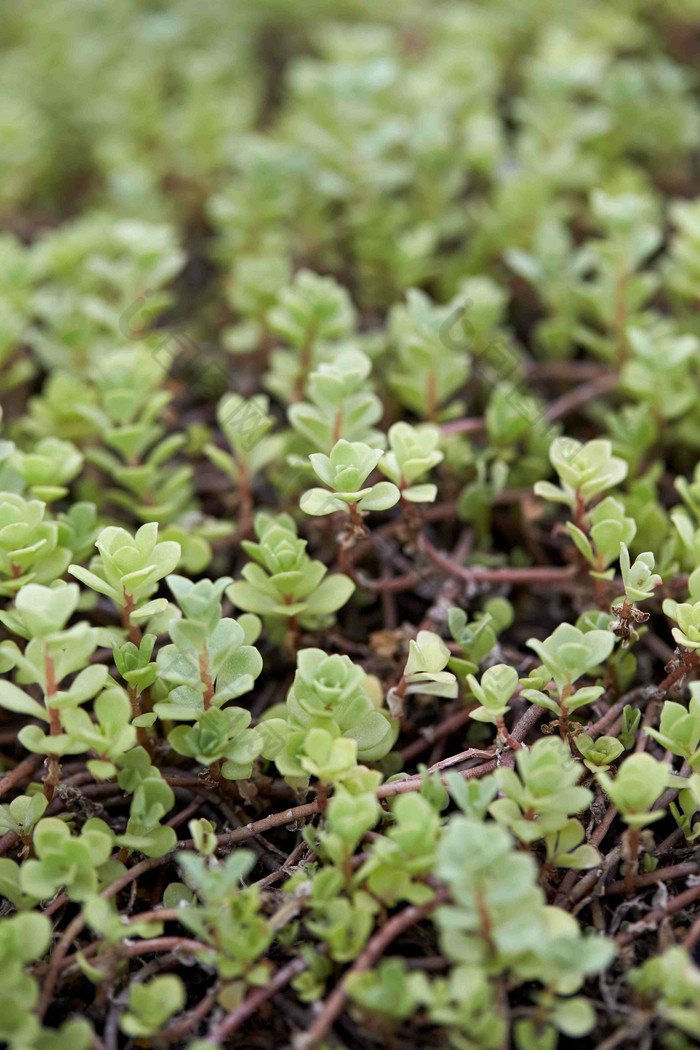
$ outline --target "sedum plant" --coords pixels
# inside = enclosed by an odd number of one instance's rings
[[[334,446],[329,456],[319,453],[312,453],[309,457],[315,473],[328,489],[312,488],[301,496],[300,507],[305,513],[317,516],[322,516],[338,511],[348,511],[353,523],[361,525],[363,512],[375,510],[388,510],[397,503],[400,497],[399,489],[392,482],[380,482],[367,486],[366,481],[381,459],[382,451],[359,442],[348,442],[341,438]]]
[[[346,336],[353,330],[355,321],[355,310],[345,289],[332,278],[325,278],[305,269],[298,271],[292,283],[279,291],[276,305],[269,311],[267,320],[272,330],[285,341],[289,348],[275,353],[267,380],[268,388],[285,401],[303,395],[313,365],[319,363],[319,351],[325,342]]]
[[[652,808],[669,782],[669,772],[666,766],[648,754],[640,753],[626,758],[620,767],[614,781],[604,772],[598,772],[597,777],[606,794],[617,808],[629,828],[628,843],[629,860],[625,876],[627,892],[633,891],[640,843],[640,829],[662,818],[665,810]]]
[[[505,824],[521,841],[528,843],[545,838],[548,863],[561,867],[580,869],[594,866],[600,862],[600,855],[594,847],[587,844],[580,845],[584,836],[582,824],[570,815],[584,810],[592,801],[591,792],[586,788],[577,785],[581,772],[580,764],[570,760],[566,744],[557,738],[540,739],[529,751],[521,748],[516,755],[517,772],[503,767],[498,771],[497,777],[503,796],[490,804],[489,811],[499,823]]]
[[[585,508],[592,499],[623,481],[629,469],[624,460],[613,455],[611,442],[601,439],[582,443],[567,437],[556,438],[550,448],[550,460],[560,479],[560,488],[543,480],[535,485],[536,494],[551,501],[564,503],[573,509]]]
[[[645,623],[649,619],[649,614],[637,608],[636,602],[644,601],[651,597],[655,588],[661,585],[662,579],[658,573],[654,573],[655,561],[653,552],[645,552],[639,555],[632,564],[627,546],[621,541],[619,557],[624,592],[624,596],[610,607],[616,619],[609,627],[620,639],[623,648],[639,636],[633,624]]]
[[[645,961],[641,966],[633,968],[628,975],[628,980],[640,1004],[658,1017],[668,1032],[667,1039],[681,1047],[690,1047],[700,1031],[698,1008],[700,1004],[700,972],[687,951],[678,945],[667,949],[661,954]],[[690,1037],[690,1041],[684,1039],[686,1035]]]
[[[83,463],[83,457],[80,452],[72,443],[53,437],[46,437],[39,440],[32,450],[27,452],[16,450],[7,459],[8,466],[18,474],[30,495],[49,504],[68,495],[68,484],[80,473]]]
[[[590,574],[599,579],[612,579],[615,571],[608,568],[613,561],[617,561],[621,548],[632,542],[636,533],[636,524],[633,518],[627,517],[624,513],[624,507],[619,501],[609,496],[600,501],[583,521],[588,530],[588,535],[580,527],[568,522],[567,528],[578,549],[594,571]]]
[[[567,738],[569,734],[569,716],[575,710],[598,699],[604,691],[603,686],[587,686],[575,688],[575,683],[584,675],[592,671],[610,656],[614,645],[614,639],[610,633],[596,629],[585,632],[569,624],[560,624],[549,638],[542,642],[532,638],[527,643],[543,661],[544,673],[535,672],[534,680],[546,685],[550,677],[554,687],[554,695],[539,688],[524,688],[522,694],[525,698],[550,710],[558,717],[562,736]]]
[[[497,727],[501,736],[508,740],[509,736],[505,727],[504,717],[509,709],[509,703],[518,687],[518,678],[517,671],[507,665],[502,664],[489,667],[482,676],[480,684],[472,674],[467,675],[466,681],[470,690],[480,703],[470,714],[473,719],[483,722],[490,722]]]
[[[272,760],[285,777],[303,781],[311,774],[326,782],[333,782],[352,772],[357,762],[378,761],[390,751],[398,732],[398,725],[372,696],[370,684],[365,673],[346,656],[337,655],[327,656],[321,649],[306,649],[299,652],[294,680],[278,717],[266,718],[258,726],[264,742],[263,756]]]
[[[595,739],[585,733],[580,733],[575,736],[574,741],[577,749],[582,756],[586,767],[592,772],[606,772],[622,753],[625,749],[623,742],[618,738],[610,736],[602,736]]]
[[[154,710],[159,717],[179,721],[196,721],[203,715],[250,691],[262,668],[262,660],[258,651],[248,640],[254,641],[259,631],[259,621],[254,617],[247,618],[243,624],[232,618],[222,618],[221,596],[230,582],[230,576],[216,581],[204,580],[195,583],[184,577],[172,575],[167,578],[167,583],[183,614],[182,618],[174,618],[169,625],[170,643],[159,650],[157,660],[158,675],[167,695],[157,701]],[[208,720],[210,729],[216,725],[219,733],[223,731],[223,721]],[[177,741],[196,739],[178,734]],[[235,732],[231,721],[228,731]]]
[[[284,443],[282,435],[268,433],[274,425],[274,420],[269,413],[269,399],[263,394],[247,400],[237,393],[230,393],[221,398],[217,406],[217,422],[225,437],[231,451],[225,451],[213,443],[207,444],[204,450],[209,458],[236,485],[242,510],[249,514],[252,509],[252,499],[251,486],[258,475],[264,472],[267,467],[280,457]]]
[[[379,460],[378,467],[399,490],[401,498],[412,503],[434,502],[437,495],[437,487],[434,483],[421,480],[436,466],[443,461],[443,454],[438,448],[441,434],[436,426],[424,425],[415,427],[403,422],[397,422],[388,431],[389,451]]]
[[[6,667],[16,667],[19,682],[39,685],[43,695],[43,704],[8,680],[0,681],[0,703],[6,710],[30,715],[48,728],[47,734],[34,722],[26,725],[19,731],[22,744],[33,752],[47,755],[47,773],[44,784],[45,797],[50,800],[60,779],[60,755],[87,750],[72,734],[64,731],[69,712],[90,700],[100,691],[107,679],[107,668],[101,664],[89,665],[89,661],[97,646],[97,630],[84,621],[65,627],[78,605],[80,588],[75,584],[57,583],[52,589],[39,584],[27,584],[18,592],[14,611],[3,615],[3,621],[13,634],[29,640],[23,651],[12,641],[2,642],[0,653]],[[77,675],[63,689],[64,679],[78,671]]]
[[[382,415],[382,403],[367,385],[373,364],[362,351],[349,347],[335,354],[327,361],[320,361],[316,369],[310,374],[306,389],[307,400],[290,405],[287,412],[289,423],[306,448],[311,447],[314,451],[329,454],[340,438],[350,442],[361,442],[374,447],[383,441],[383,435],[375,428]]]
[[[694,772],[700,768],[700,754],[698,750],[700,743],[700,683],[691,683],[691,697],[687,708],[682,704],[668,700],[664,702],[659,719],[659,728],[647,727],[645,732],[671,753],[682,757]]]
[[[132,1037],[143,1038],[157,1034],[167,1021],[185,1005],[185,991],[182,982],[174,975],[161,975],[144,984],[135,984],[130,988],[127,1009],[120,1019],[120,1027],[125,1034]]]
[[[73,564],[68,569],[74,577],[92,589],[107,596],[121,611],[124,628],[132,641],[139,622],[163,611],[167,604],[164,598],[152,598],[159,581],[172,572],[180,559],[181,547],[177,542],[158,540],[158,528],[155,522],[149,522],[140,527],[133,536],[126,530],[120,527],[109,526],[102,531],[95,543],[99,553],[91,560],[89,569]]]
[[[62,576],[70,560],[70,551],[60,545],[59,525],[46,514],[46,503],[35,499],[27,500],[14,492],[4,492],[0,509],[0,587],[4,595],[11,595],[25,584],[32,583],[46,584]]]
[[[94,895],[98,888],[101,868],[109,861],[112,852],[113,836],[108,826],[99,818],[92,818],[84,824],[79,836],[72,836],[69,827],[59,819],[46,817],[35,828],[33,838],[35,858],[27,860],[22,866],[20,878],[23,891],[39,900],[51,898],[59,889],[64,889],[70,900],[83,901]]]
[[[403,711],[404,698],[414,693],[449,698],[458,696],[459,686],[456,676],[450,671],[445,670],[450,658],[449,649],[439,635],[427,630],[418,632],[417,638],[409,640],[409,652],[399,684],[388,693],[388,702],[393,714],[399,714]]]
[[[335,613],[349,598],[355,588],[352,580],[343,574],[327,574],[327,569],[321,562],[311,559],[306,552],[306,541],[299,538],[292,518],[287,515],[260,514],[256,517],[255,526],[257,542],[243,541],[244,549],[253,560],[243,568],[243,579],[228,586],[227,595],[234,604],[246,612],[258,614],[275,621],[289,621],[303,626]]]
[[[396,356],[397,366],[390,376],[390,383],[401,403],[424,419],[431,421],[458,413],[461,405],[457,402],[445,405],[460,389],[467,379],[469,371],[469,356],[463,348],[453,349],[442,333],[449,324],[450,314],[449,308],[436,306],[425,293],[418,289],[411,289],[407,292],[406,303],[393,307],[389,321],[389,330]]]
[[[503,827],[481,824],[465,816],[453,819],[438,852],[437,868],[450,887],[453,904],[440,908],[436,918],[443,952],[458,963],[460,978],[473,980],[482,994],[463,1003],[456,987],[436,1016],[447,1021],[456,1036],[462,1031],[479,1031],[480,1025],[499,1023],[490,1045],[482,1035],[482,1045],[497,1046],[508,1022],[502,1008],[509,1009],[507,997],[499,1011],[493,1011],[494,975],[508,973],[510,988],[537,978],[544,984],[544,991],[533,995],[539,1006],[539,1021],[518,1025],[518,1041],[523,1047],[548,1029],[583,1035],[595,1026],[595,1015],[588,1001],[571,997],[582,987],[585,975],[607,965],[614,950],[605,938],[585,938],[573,929],[565,913],[548,912],[536,883],[533,859],[513,849],[511,837]]]
[[[253,762],[262,751],[262,738],[256,730],[249,728],[251,717],[249,712],[241,708],[231,707],[223,709],[212,707],[199,715],[194,726],[178,726],[168,734],[169,743],[177,753],[195,759],[201,765],[218,770],[224,778],[232,780],[246,779],[251,777]]]
[[[700,515],[698,82],[695,73],[698,3],[474,4],[262,3],[101,5],[85,0],[6,5],[0,45],[0,265],[0,1043],[12,1050],[251,1046],[316,1050],[340,1043],[476,1050],[653,1047],[688,1050],[698,1041],[699,890],[694,854],[699,834]]]

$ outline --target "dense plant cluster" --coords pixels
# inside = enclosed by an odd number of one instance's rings
[[[700,10],[697,0],[578,4],[443,0],[261,0],[224,4],[44,0],[7,9],[0,53],[3,152],[0,175],[0,1042],[13,1050],[252,1047],[471,1050],[663,1047],[688,1050],[700,1040],[700,190],[698,175]]]

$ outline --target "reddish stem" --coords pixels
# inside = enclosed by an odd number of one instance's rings
[[[57,708],[51,705],[51,699],[57,694],[57,686],[54,661],[47,644],[44,648],[44,657],[46,684],[45,693],[45,704],[49,715],[50,735],[57,736],[61,734],[60,716]],[[46,760],[47,774],[44,780],[44,794],[49,803],[53,798],[56,787],[60,781],[61,769],[59,756],[53,753],[48,755]]]

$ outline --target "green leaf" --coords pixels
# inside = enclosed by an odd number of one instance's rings
[[[12,712],[30,715],[48,722],[48,715],[45,708],[23,691],[5,679],[0,679],[0,706]]]

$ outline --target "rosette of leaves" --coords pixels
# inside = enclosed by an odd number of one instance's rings
[[[324,780],[333,780],[351,771],[357,761],[378,761],[389,752],[398,734],[398,725],[384,709],[376,706],[371,697],[365,672],[344,655],[328,655],[321,649],[304,649],[297,654],[297,669],[284,706],[272,709],[271,715],[260,722],[258,728],[264,739],[263,757],[272,759],[284,776],[304,780],[310,773]]]
[[[277,350],[272,356],[270,372],[265,377],[266,387],[283,401],[290,401],[294,394],[303,395],[309,374],[318,363],[318,349],[327,341],[340,339],[350,334],[355,326],[356,314],[347,290],[332,277],[318,275],[307,269],[301,269],[295,275],[292,283],[280,291],[277,304],[268,312],[267,321],[273,332],[282,337],[291,349]]]
[[[58,578],[65,572],[71,557],[70,551],[59,544],[59,525],[47,516],[45,503],[39,500],[27,500],[14,492],[3,492],[0,508],[0,594],[11,595],[27,583],[48,583]]]
[[[356,349],[341,349],[328,361],[322,361],[309,377],[306,390],[307,400],[290,405],[288,409],[290,427],[314,449],[328,454],[340,437],[350,442],[363,442],[372,446],[384,446],[384,435],[375,427],[384,412],[380,401],[368,385],[372,365],[367,355]]]
[[[114,643],[112,647],[115,665],[118,672],[127,684],[132,702],[140,696],[143,691],[153,685],[157,677],[157,664],[150,662],[156,640],[156,636],[152,634],[146,634],[141,637],[138,645],[131,641],[127,641],[120,644]],[[135,725],[151,725],[152,721],[149,715],[139,715],[135,721]]]
[[[588,686],[575,689],[575,682],[584,675],[593,671],[610,656],[614,646],[614,637],[610,632],[602,630],[583,631],[571,624],[560,624],[544,642],[534,639],[528,640],[527,645],[537,653],[544,665],[544,674],[538,671],[522,682],[524,686],[539,679],[540,685],[536,688],[524,688],[522,692],[523,697],[552,711],[559,719],[563,735],[568,735],[568,720],[571,713],[585,704],[591,703],[602,695],[605,690],[600,686]],[[549,676],[553,680],[557,696],[541,691]]]
[[[360,869],[357,875],[358,882],[366,884],[371,893],[390,906],[401,900],[420,905],[433,897],[434,890],[420,879],[431,871],[435,862],[435,854],[440,834],[441,823],[439,815],[429,801],[420,794],[404,794],[391,801],[391,809],[393,822],[385,835],[375,840],[370,857]]]
[[[458,694],[458,684],[455,675],[443,669],[447,666],[450,656],[449,649],[439,635],[429,631],[419,631],[417,637],[409,641],[409,654],[404,670],[404,678],[406,685],[404,695],[416,693],[454,699]]]
[[[154,522],[147,522],[132,535],[124,528],[110,525],[101,531],[95,545],[100,553],[91,559],[88,569],[74,564],[69,566],[70,573],[91,589],[107,596],[122,613],[124,627],[128,630],[141,621],[162,612],[167,606],[167,600],[163,598],[151,599],[161,579],[171,573],[180,560],[181,548],[175,541],[158,541],[158,525]]]
[[[462,411],[462,403],[450,400],[465,384],[469,374],[470,358],[464,346],[454,347],[448,335],[454,309],[450,306],[437,306],[424,291],[413,288],[406,293],[406,303],[392,307],[389,317],[389,332],[397,363],[389,372],[389,384],[401,403],[424,419],[431,421],[455,417]]]
[[[64,497],[69,493],[67,486],[80,472],[83,462],[83,457],[79,450],[70,442],[54,437],[47,437],[39,440],[30,453],[16,449],[8,459],[8,464],[20,477],[33,498],[49,503]]]
[[[621,541],[619,556],[620,566],[624,589],[624,595],[611,605],[611,610],[617,619],[609,625],[612,632],[620,638],[624,648],[639,635],[633,625],[646,622],[649,618],[649,614],[637,608],[635,602],[647,600],[652,594],[654,589],[662,583],[662,576],[653,572],[655,565],[655,559],[652,552],[645,552],[639,555],[632,565],[626,544]]]
[[[608,496],[599,502],[584,520],[589,533],[568,521],[566,525],[567,529],[578,549],[591,567],[591,576],[597,579],[613,579],[614,570],[608,568],[619,556],[621,547],[631,543],[636,533],[636,524],[633,518],[627,517],[624,512],[624,506],[612,496]]]
[[[117,844],[127,850],[137,850],[149,857],[162,857],[174,847],[177,837],[173,828],[160,822],[173,806],[175,801],[174,793],[157,768],[151,764],[148,753],[141,747],[135,747],[125,756],[117,778],[120,788],[132,795],[126,832],[117,838]]]
[[[584,733],[579,733],[574,738],[574,742],[584,761],[584,765],[592,772],[607,771],[625,749],[623,744],[618,738],[607,736],[602,736],[595,739]]]
[[[89,665],[89,660],[97,646],[97,630],[83,620],[67,629],[66,624],[76,609],[79,601],[78,585],[59,582],[52,587],[29,583],[18,592],[14,608],[0,614],[0,619],[13,634],[28,640],[23,652],[13,641],[2,642],[0,651],[6,667],[17,667],[19,682],[38,684],[43,693],[43,705],[8,680],[0,680],[0,705],[8,710],[31,716],[48,725],[49,733],[44,733],[39,725],[27,724],[19,732],[18,737],[23,746],[34,752],[51,756],[45,790],[50,798],[61,773],[57,756],[87,750],[79,740],[64,730],[66,713],[96,696],[107,680],[107,668],[100,664]],[[63,679],[77,672],[67,689],[60,689]]]
[[[311,776],[316,777],[321,783],[330,785],[337,784],[353,772],[357,762],[357,741],[342,735],[335,722],[329,722],[324,727],[316,726],[306,729],[300,734],[293,731],[289,733],[287,750],[284,756],[280,755],[280,762],[275,758],[278,768],[292,783],[301,782]]]
[[[480,682],[470,673],[465,681],[480,704],[471,713],[471,718],[483,722],[489,722],[499,727],[504,725],[504,717],[509,708],[509,703],[518,686],[518,675],[516,670],[508,665],[499,664],[489,667],[483,674]]]
[[[302,494],[299,507],[307,514],[321,516],[340,511],[349,512],[355,521],[363,512],[377,510],[387,510],[398,502],[400,495],[398,488],[390,482],[381,482],[365,487],[365,481],[375,468],[383,454],[381,449],[375,449],[360,442],[350,442],[340,439],[334,446],[329,456],[319,453],[312,453],[309,458],[315,473],[328,489],[313,488]]]
[[[580,763],[572,761],[566,743],[555,737],[539,739],[529,750],[519,749],[515,757],[517,772],[502,766],[495,775],[505,797],[492,802],[488,810],[498,822],[507,826],[521,841],[529,843],[545,837],[548,847],[552,847],[552,862],[558,866],[577,868],[591,867],[600,861],[600,855],[593,847],[577,845],[583,839],[583,830],[577,820],[570,820],[571,815],[587,808],[593,800],[593,793],[588,789],[576,785],[582,772]]]
[[[180,852],[177,857],[186,882],[195,892],[201,903],[180,906],[180,920],[198,939],[211,946],[211,950],[197,954],[206,966],[213,966],[224,981],[245,976],[247,984],[263,985],[269,980],[270,970],[262,958],[274,937],[272,925],[262,912],[260,892],[256,885],[241,889],[241,880],[249,873],[255,862],[255,856],[250,851],[238,849],[219,863],[214,863],[191,852]]]
[[[40,395],[29,399],[24,426],[28,435],[34,439],[50,436],[71,441],[82,447],[83,442],[95,436],[95,427],[83,410],[87,408],[92,411],[97,401],[97,394],[94,386],[86,382],[84,375],[80,377],[61,371],[48,374]]]
[[[676,622],[677,626],[672,628],[671,632],[676,643],[683,648],[689,650],[695,650],[700,649],[700,573],[696,571],[690,575],[688,583],[690,601],[680,603],[671,598],[665,599],[662,606],[664,613]]]
[[[671,753],[683,758],[694,772],[700,771],[700,752],[698,748],[700,744],[700,683],[696,682],[690,684],[691,697],[687,709],[683,704],[667,700],[662,707],[658,730],[651,726],[645,727],[645,732]]]
[[[379,771],[371,770],[359,764],[337,787],[326,808],[324,824],[321,830],[308,825],[304,830],[304,836],[311,849],[324,859],[338,866],[350,877],[351,871],[350,860],[365,833],[374,827],[380,819],[381,810],[376,791],[382,778]]]
[[[85,901],[97,892],[100,880],[100,869],[108,863],[112,852],[114,837],[108,825],[98,818],[90,818],[83,826],[79,835],[72,835],[69,827],[63,820],[45,816],[36,826],[33,836],[34,858],[26,860],[20,867],[20,881],[23,891],[39,900],[49,899],[60,889],[64,889],[70,900]]]
[[[232,780],[245,779],[251,777],[253,762],[262,750],[263,741],[259,732],[249,728],[251,717],[250,711],[236,707],[221,709],[213,707],[199,714],[194,726],[178,726],[169,733],[168,740],[174,750],[181,754],[193,758],[202,765],[210,767],[216,765],[224,778]]]
[[[104,353],[93,372],[98,396],[96,405],[85,405],[82,412],[90,421],[101,444],[86,448],[86,458],[110,476],[118,487],[102,493],[97,489],[95,495],[127,509],[142,521],[165,524],[175,521],[194,506],[191,466],[184,463],[176,465],[169,462],[188,440],[184,433],[166,433],[166,426],[157,420],[173,395],[163,387],[163,376],[171,364],[166,352],[161,356],[145,346],[138,345]]]
[[[87,760],[86,767],[96,779],[106,779],[115,775],[126,753],[137,743],[137,728],[132,722],[132,706],[126,694],[117,686],[112,686],[96,696],[93,706],[93,719],[83,707],[71,707],[62,712],[61,720],[64,731],[71,743],[71,751],[76,750],[91,751],[100,757]]]
[[[614,780],[605,772],[597,772],[597,779],[612,802],[616,806],[625,822],[633,828],[642,828],[664,816],[664,809],[652,809],[653,805],[669,784],[669,769],[663,764],[644,752],[629,756],[621,764]]]
[[[0,833],[11,831],[18,835],[26,846],[30,844],[33,829],[43,815],[48,805],[48,801],[41,793],[31,795],[17,795],[9,804],[0,806]]]
[[[438,494],[436,484],[421,481],[429,471],[443,460],[443,453],[439,450],[440,432],[438,428],[429,424],[414,426],[404,422],[399,422],[392,425],[388,432],[389,449],[378,462],[379,469],[398,487],[402,498],[414,503],[433,502]]]
[[[205,446],[205,451],[210,460],[244,491],[249,491],[251,481],[269,465],[281,456],[285,437],[268,433],[274,427],[274,420],[269,413],[269,399],[261,394],[247,399],[233,392],[223,396],[217,405],[216,416],[217,422],[231,449],[230,453],[211,443]]]
[[[538,481],[533,488],[536,494],[551,501],[563,503],[577,511],[577,505],[584,507],[595,497],[623,481],[627,475],[628,465],[624,460],[613,455],[611,442],[605,439],[597,439],[584,443],[569,437],[560,437],[555,439],[550,448],[550,460],[560,479],[561,488],[546,481]]]
[[[257,618],[247,617],[242,624],[232,618],[222,618],[221,596],[230,582],[230,576],[215,581],[201,580],[195,583],[184,577],[172,575],[167,578],[168,586],[185,616],[171,620],[169,632],[172,643],[159,649],[157,660],[159,679],[169,689],[167,699],[161,699],[153,706],[157,717],[191,722],[212,708],[221,708],[226,703],[250,690],[262,669],[262,660],[257,649],[247,642],[256,638],[260,626]],[[223,731],[223,722],[217,720],[217,732]],[[177,740],[184,741],[184,734],[179,734]]]
[[[242,569],[244,579],[234,582],[226,591],[228,597],[238,608],[267,617],[286,620],[295,619],[304,626],[313,624],[337,611],[348,599],[355,589],[352,579],[342,574],[326,575],[328,569],[320,561],[312,560],[306,552],[306,541],[298,537],[295,523],[289,515],[282,514],[274,516],[261,512],[255,518],[255,529],[258,542],[243,541],[242,547],[253,560]]]
[[[186,998],[184,986],[180,978],[172,974],[158,975],[148,982],[132,984],[129,989],[127,1009],[119,1019],[119,1025],[122,1031],[130,1037],[141,1038],[155,1035],[173,1015],[184,1007]]]

